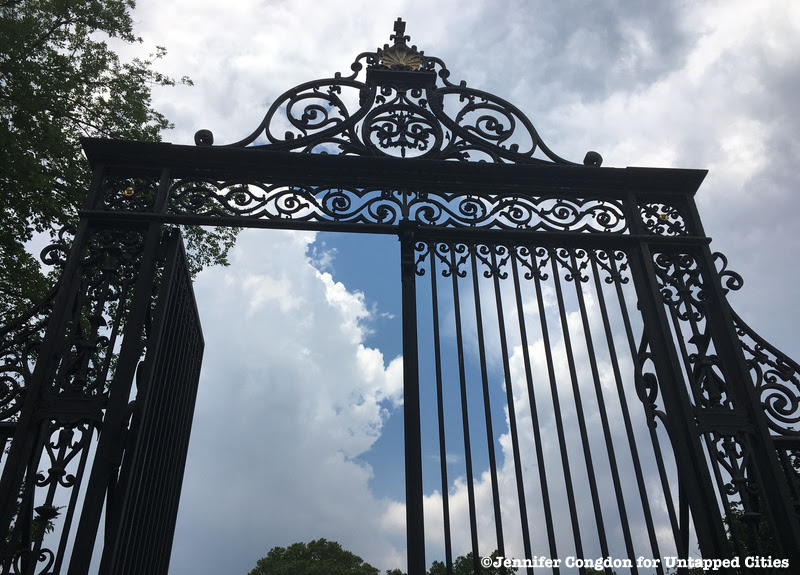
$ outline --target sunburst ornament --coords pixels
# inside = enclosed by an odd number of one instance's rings
[[[403,45],[397,44],[383,51],[381,55],[381,64],[391,69],[410,70],[418,70],[422,63],[421,57],[417,51]]]
[[[381,64],[391,69],[404,70],[418,70],[422,64],[422,59],[421,54],[417,51],[415,46],[409,47],[406,42],[411,38],[405,34],[405,23],[400,17],[395,21],[394,30],[396,32],[389,37],[395,43],[390,47],[386,44],[381,53]]]

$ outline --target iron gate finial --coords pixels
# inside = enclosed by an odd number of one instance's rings
[[[395,45],[400,44],[405,45],[407,40],[410,40],[410,36],[405,35],[405,29],[406,23],[401,19],[403,18],[398,17],[394,24],[394,30],[395,34],[390,35],[390,40],[394,40]]]
[[[390,47],[387,43],[381,52],[380,63],[390,69],[401,70],[409,70],[414,71],[419,69],[422,64],[421,54],[417,51],[416,46],[408,47],[407,42],[411,37],[405,34],[405,29],[406,23],[399,17],[394,24],[394,34],[390,35],[390,40],[394,40],[394,45]]]

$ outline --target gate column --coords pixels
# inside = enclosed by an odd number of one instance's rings
[[[642,244],[629,256],[643,322],[643,343],[636,358],[637,385],[646,386],[648,377],[654,377],[662,395],[669,424],[667,429],[675,455],[681,489],[681,495],[686,498],[691,509],[700,548],[704,556],[718,558],[730,557],[730,551],[711,478],[701,443],[690,400],[685,386],[680,363],[664,308],[663,298],[653,268],[651,247],[647,244]],[[646,361],[652,362],[655,373],[647,372]],[[689,549],[678,550],[688,554]],[[688,544],[688,535],[683,544]]]
[[[421,441],[420,400],[417,337],[416,285],[415,244],[415,223],[401,222],[400,227],[402,302],[403,377],[404,442],[405,456],[406,506],[407,554],[408,575],[424,575],[426,571],[425,560]]]

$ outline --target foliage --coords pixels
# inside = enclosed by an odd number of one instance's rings
[[[352,553],[343,549],[339,543],[320,539],[307,543],[294,543],[286,548],[276,547],[270,550],[266,557],[260,559],[248,575],[378,575],[379,571]],[[453,575],[473,575],[473,565],[472,552],[460,557],[453,561]],[[447,571],[444,562],[434,561],[426,575],[446,575]],[[500,568],[479,566],[480,575],[500,575]],[[399,569],[386,570],[386,575],[407,575]],[[517,572],[517,567],[506,568],[505,573],[511,574]],[[493,563],[499,553],[495,550],[491,555]]]
[[[473,575],[474,571],[473,556],[472,551],[465,555],[457,557],[453,562],[453,575]],[[446,575],[447,571],[444,563],[440,561],[433,561],[427,575]],[[479,560],[479,575],[501,575],[501,568],[492,566],[488,567],[484,567]],[[518,567],[507,567],[504,572],[510,574],[518,571]],[[496,549],[490,556],[493,564],[499,555]]]
[[[266,557],[259,559],[255,567],[248,575],[379,575],[379,570],[352,553],[343,549],[340,544],[323,538],[306,543],[295,543],[285,548],[281,547],[275,547],[269,551]]]
[[[764,514],[754,513],[745,513],[742,504],[738,502],[731,502],[730,511],[724,520],[726,524],[729,539],[732,549],[737,550],[739,557],[754,556],[780,556],[772,532],[769,522]]]
[[[34,541],[42,538],[45,534],[53,532],[55,528],[54,523],[54,519],[60,515],[62,507],[42,506],[31,511],[32,517],[29,519],[30,523],[29,527],[30,539]],[[23,530],[15,529],[13,522],[4,541],[0,541],[0,560],[5,561],[10,558],[13,558],[23,552],[28,547],[23,542]],[[17,508],[15,513],[15,517],[20,518],[20,502],[17,500]],[[25,491],[24,485],[22,490]]]
[[[0,185],[0,195],[3,199],[0,214],[0,315],[9,316],[39,300],[53,281],[43,276],[38,263],[23,247],[36,233],[55,234],[63,225],[74,224],[91,176],[78,140],[83,136],[108,137],[157,141],[162,131],[171,127],[166,117],[152,108],[151,92],[154,87],[192,83],[185,77],[178,81],[154,70],[155,63],[166,54],[160,46],[147,58],[123,62],[108,43],[131,44],[142,42],[133,32],[133,0],[0,0]],[[194,272],[199,266],[226,262],[226,253],[235,240],[236,230],[207,231],[197,228],[187,233],[194,257]]]

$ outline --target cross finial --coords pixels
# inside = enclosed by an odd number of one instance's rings
[[[396,45],[406,45],[406,41],[410,39],[410,36],[405,35],[405,29],[406,23],[402,19],[398,17],[394,24],[394,30],[395,34],[390,35],[390,40],[394,41]]]

